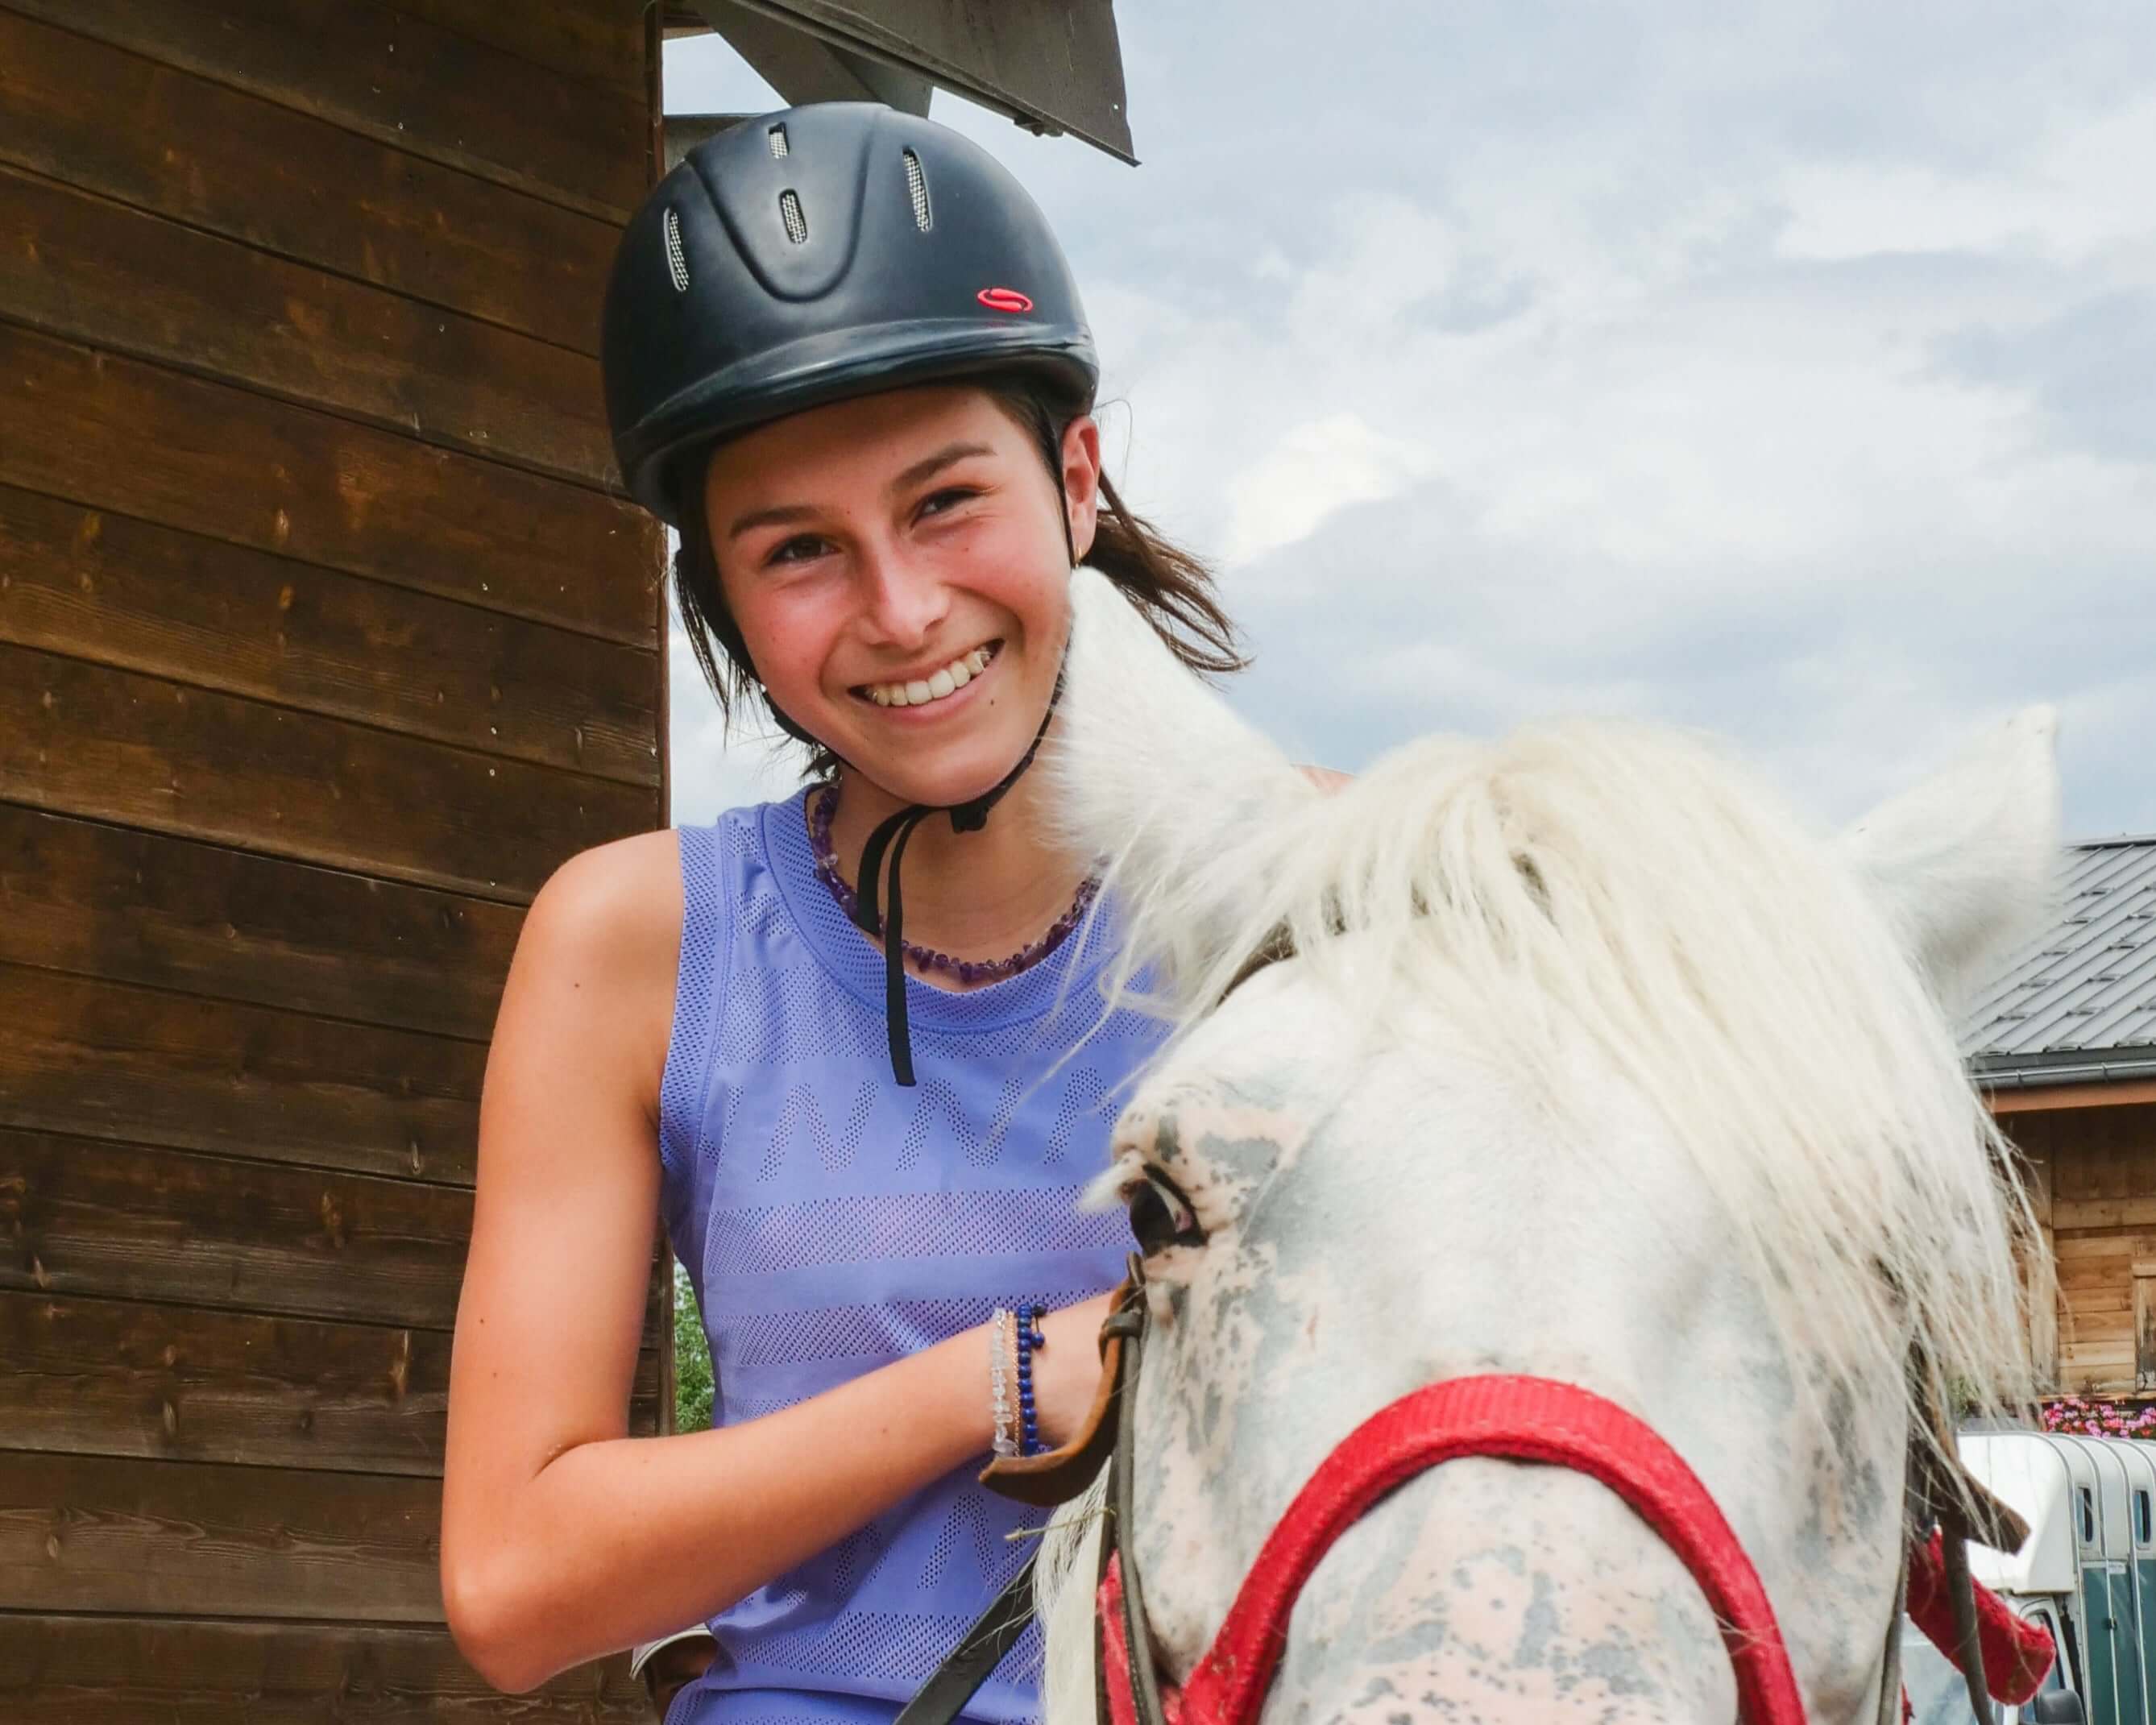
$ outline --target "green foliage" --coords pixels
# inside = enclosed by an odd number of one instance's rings
[[[678,1432],[703,1430],[711,1425],[714,1386],[712,1365],[701,1315],[685,1269],[677,1261],[675,1266],[674,1347],[676,1382],[675,1430]]]

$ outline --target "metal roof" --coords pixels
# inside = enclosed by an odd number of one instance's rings
[[[2061,913],[2041,936],[2010,957],[1962,1021],[1960,1042],[1975,1076],[1987,1088],[2156,1076],[2156,836],[2087,842],[2069,847],[2063,877]]]

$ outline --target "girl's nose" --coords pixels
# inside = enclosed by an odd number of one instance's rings
[[[864,552],[860,567],[866,619],[880,641],[906,651],[916,649],[932,639],[948,609],[948,592],[941,581],[901,553],[885,549]]]

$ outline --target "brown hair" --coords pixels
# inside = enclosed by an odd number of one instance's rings
[[[1172,542],[1126,507],[1104,472],[1095,536],[1085,562],[1111,581],[1144,616],[1179,660],[1204,675],[1224,675],[1247,666],[1235,627],[1219,602],[1211,571],[1199,557]],[[811,774],[828,778],[838,760],[773,706],[756,675],[745,642],[724,598],[704,497],[704,480],[716,443],[700,457],[681,463],[682,493],[675,499],[680,541],[674,567],[676,598],[696,661],[726,716],[731,717],[735,700],[759,693],[780,727],[812,747]],[[1091,403],[1058,390],[1050,380],[1030,373],[1004,373],[973,378],[1036,444],[1060,495],[1062,489],[1062,440],[1067,428]]]

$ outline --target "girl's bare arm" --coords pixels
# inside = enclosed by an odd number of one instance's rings
[[[453,1352],[440,1577],[449,1628],[465,1657],[498,1688],[525,1692],[563,1670],[707,1616],[833,1543],[911,1492],[988,1450],[990,1437],[985,1332],[973,1330],[783,1411],[736,1427],[652,1439],[627,1436],[626,1418],[655,1240],[658,1104],[682,914],[674,834],[660,831],[583,854],[550,880],[529,911],[505,990],[482,1094],[476,1204]],[[1044,1353],[1039,1394],[1045,1430],[1065,1430],[1086,1406],[1097,1300],[1049,1319],[1070,1343]]]

